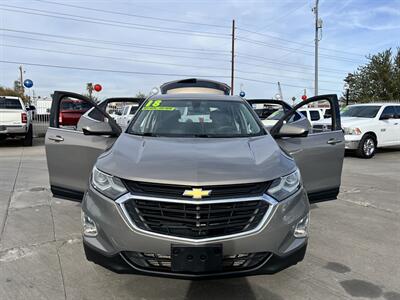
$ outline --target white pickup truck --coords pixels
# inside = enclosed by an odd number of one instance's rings
[[[0,140],[8,138],[22,138],[24,146],[32,146],[33,135],[32,120],[32,115],[29,110],[29,108],[26,108],[23,102],[20,97],[4,96],[0,96]]]
[[[377,148],[381,147],[400,146],[400,103],[370,103],[364,104],[351,105],[344,108],[341,113],[341,119],[342,125],[345,135],[345,148],[351,150],[356,150],[357,156],[364,158],[369,158],[373,157]]]

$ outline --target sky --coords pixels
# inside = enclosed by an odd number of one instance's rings
[[[192,0],[178,1],[160,0],[132,1],[124,0],[0,0],[0,86],[12,87],[14,82],[19,76],[18,66],[22,64],[25,71],[24,77],[32,80],[35,86],[26,93],[47,97],[56,89],[84,93],[87,82],[100,83],[104,89],[96,95],[101,99],[116,96],[133,96],[140,92],[148,94],[152,88],[168,81],[191,77],[209,78],[230,84],[232,19],[235,19],[235,95],[243,90],[248,98],[271,98],[278,93],[277,81],[281,83],[283,99],[300,98],[305,89],[308,96],[314,95],[314,15],[312,9],[315,0]],[[345,76],[367,61],[366,56],[391,48],[400,47],[400,0],[320,0],[319,11],[323,24],[319,60],[319,94],[336,93],[342,95]]]

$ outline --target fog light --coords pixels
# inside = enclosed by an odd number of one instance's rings
[[[309,220],[309,214],[308,214],[298,222],[294,231],[294,237],[299,238],[304,238],[308,236]]]
[[[83,228],[83,233],[85,236],[89,236],[92,237],[97,236],[98,233],[96,225],[94,221],[82,211],[81,213],[81,217]]]

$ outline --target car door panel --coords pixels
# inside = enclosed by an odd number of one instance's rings
[[[294,107],[290,112],[286,113],[270,131],[273,136],[278,133],[287,118],[290,118],[294,112],[305,105],[318,101],[324,100],[329,101],[332,109],[332,114],[330,130],[322,132],[310,132],[307,137],[303,137],[281,138],[277,139],[278,144],[295,159],[301,173],[304,186],[311,202],[322,201],[336,199],[341,183],[341,177],[344,155],[344,135],[341,128],[340,115],[338,100],[336,95],[323,95],[310,98]]]
[[[305,188],[310,196],[325,191],[329,193],[340,188],[340,184],[344,152],[344,139],[342,131],[333,131],[328,133],[323,133],[311,134],[306,137],[279,139],[278,144],[293,156],[300,170]],[[336,141],[339,143],[333,143],[328,141]]]
[[[381,139],[378,139],[378,145],[384,146],[388,146],[396,144],[396,140],[398,136],[397,130],[397,126],[399,121],[400,120],[396,118],[396,113],[395,106],[389,106],[385,107],[380,115],[380,117],[384,115],[388,114],[392,114],[394,118],[386,119],[382,119],[380,118],[379,121]]]
[[[53,95],[53,99],[50,117],[50,126],[46,132],[45,141],[45,145],[51,190],[56,195],[65,197],[78,199],[82,197],[85,190],[86,190],[92,168],[98,156],[111,146],[116,141],[116,136],[120,133],[120,129],[113,119],[95,103],[89,99],[81,95],[73,93],[60,91],[56,91]],[[59,120],[60,102],[67,97],[76,98],[90,103],[104,115],[115,135],[85,135],[82,131],[68,128],[60,128]]]
[[[66,193],[71,192],[82,193],[86,190],[91,171],[98,156],[114,144],[115,138],[106,136],[86,136],[80,131],[66,130],[58,128],[50,128],[47,131],[45,139],[47,161],[51,188],[60,190],[64,189]]]

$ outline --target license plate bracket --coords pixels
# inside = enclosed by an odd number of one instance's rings
[[[215,244],[204,246],[180,245],[171,244],[171,268],[173,272],[190,273],[210,273],[222,271],[223,261],[223,251],[222,244]]]

